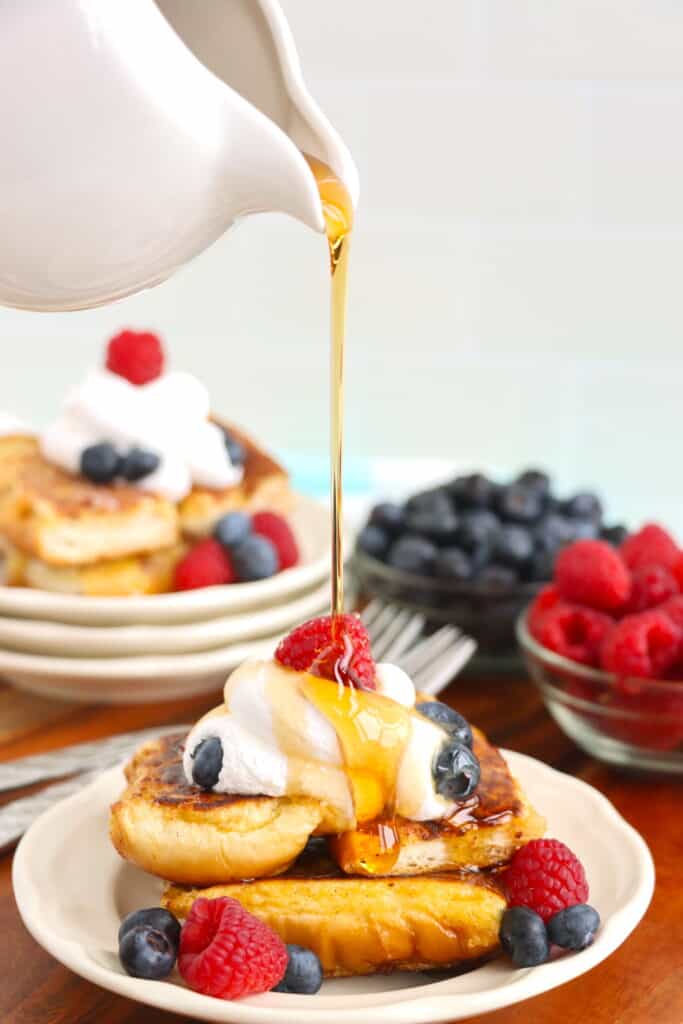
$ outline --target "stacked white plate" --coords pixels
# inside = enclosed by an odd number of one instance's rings
[[[220,689],[229,671],[245,658],[270,655],[280,637],[295,625],[322,612],[329,603],[330,536],[328,511],[316,501],[299,496],[289,519],[299,542],[301,563],[267,580],[162,595],[127,597],[85,597],[21,588],[0,587],[0,676],[18,688],[61,699],[116,703],[170,700]]]

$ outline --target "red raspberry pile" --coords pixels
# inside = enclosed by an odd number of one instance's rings
[[[366,629],[358,616],[351,614],[337,616],[326,616],[311,620],[296,628],[281,641],[275,653],[275,659],[282,665],[347,685],[367,689],[376,689],[375,678],[375,665],[371,655],[369,638]]]
[[[555,563],[554,583],[542,589],[529,610],[528,629],[541,645],[573,661],[615,674],[616,686],[600,699],[609,701],[619,710],[639,713],[639,721],[616,723],[625,738],[666,750],[683,741],[683,554],[673,538],[658,524],[648,524],[617,548],[598,540],[580,540],[562,550]],[[637,682],[641,679],[681,681],[680,696],[668,689],[656,694]],[[651,713],[650,724],[643,723],[643,712]],[[602,726],[612,728],[608,721]]]

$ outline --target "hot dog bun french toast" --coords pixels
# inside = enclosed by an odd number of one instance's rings
[[[121,595],[157,593],[174,589],[175,568],[200,538],[209,536],[225,513],[270,511],[282,515],[290,511],[293,499],[285,469],[247,433],[210,415],[208,392],[198,379],[188,373],[164,371],[164,354],[157,336],[124,331],[109,342],[105,366],[91,371],[68,396],[58,417],[36,437],[13,417],[0,416],[0,544],[5,555],[4,583],[85,595]]]
[[[498,873],[520,846],[544,833],[544,821],[530,805],[499,751],[446,705],[417,695],[409,678],[396,666],[373,663],[362,625],[353,615],[307,622],[282,642],[273,660],[247,662],[232,674],[225,685],[224,702],[201,719],[187,736],[166,737],[142,747],[126,769],[128,785],[111,812],[111,839],[121,855],[167,882],[163,905],[183,919],[197,898],[231,896],[286,940],[315,950],[328,977],[465,964],[495,954],[504,901]]]

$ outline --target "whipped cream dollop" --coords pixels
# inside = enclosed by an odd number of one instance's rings
[[[308,795],[334,806],[346,829],[356,825],[352,792],[339,739],[329,719],[308,699],[298,685],[299,674],[272,661],[253,660],[246,662],[231,675],[225,686],[225,703],[207,714],[191,730],[184,750],[184,771],[189,784],[193,784],[193,758],[201,741],[216,736],[221,742],[223,757],[215,791],[245,795],[264,796]],[[395,785],[394,808],[398,815],[418,822],[451,817],[458,806],[436,792],[432,769],[433,762],[448,736],[444,729],[413,710],[409,714],[410,726]],[[411,710],[415,702],[415,689],[409,677],[397,666],[379,663],[376,672],[377,692]]]
[[[40,449],[45,458],[71,473],[79,473],[81,454],[86,447],[106,441],[124,452],[134,446],[156,453],[160,458],[159,466],[154,472],[132,485],[161,495],[173,501],[180,501],[196,485],[214,489],[222,489],[239,483],[243,475],[242,467],[233,465],[226,447],[222,430],[209,420],[210,401],[207,389],[194,375],[182,372],[170,372],[147,384],[138,386],[104,368],[90,372],[68,396],[58,417],[40,436]]]

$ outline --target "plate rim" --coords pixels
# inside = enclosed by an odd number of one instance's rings
[[[343,1010],[338,1007],[339,996],[320,996],[312,1003],[309,997],[269,993],[242,1001],[224,1002],[183,989],[183,1007],[177,1005],[178,985],[161,982],[152,985],[110,970],[83,955],[79,942],[62,938],[42,922],[32,901],[38,902],[38,888],[30,875],[29,858],[32,844],[39,841],[41,829],[50,827],[54,817],[68,820],[67,805],[90,803],[117,773],[122,779],[120,766],[107,770],[77,794],[54,805],[32,824],[16,850],[12,870],[14,895],[21,918],[34,939],[65,967],[105,989],[147,1005],[215,1022],[239,1024],[291,1024],[291,1013],[302,1014],[303,1024],[368,1024],[369,1019],[387,1024],[413,1024],[464,1019],[478,1013],[488,1012],[534,997],[576,978],[599,964],[626,940],[648,909],[654,888],[655,870],[650,851],[642,837],[605,796],[584,780],[568,775],[532,757],[503,749],[503,753],[514,774],[517,765],[540,773],[600,809],[604,817],[628,841],[633,865],[638,865],[637,880],[629,898],[604,922],[597,941],[578,955],[561,957],[538,968],[517,969],[509,983],[480,992],[460,993],[451,989],[458,978],[395,990],[387,1002],[385,993],[371,993],[347,996]],[[461,1014],[457,999],[463,1001]]]
[[[329,594],[329,583],[325,579],[310,589],[292,595],[283,601],[198,621],[170,623],[166,625],[155,623],[137,623],[121,625],[86,624],[0,615],[0,652],[32,655],[28,649],[5,646],[7,636],[17,636],[22,643],[35,642],[36,634],[44,635],[43,643],[62,644],[74,647],[87,636],[89,643],[95,644],[101,641],[115,641],[119,650],[126,650],[129,643],[162,645],[167,639],[180,637],[180,643],[190,642],[194,636],[202,638],[198,646],[183,647],[173,644],[171,651],[175,654],[201,653],[273,633],[277,629],[286,629],[298,618],[309,614],[316,614],[316,609],[323,606]],[[82,658],[80,654],[58,654],[41,651],[32,656],[44,658]],[[237,631],[229,639],[220,639],[221,628],[229,625]],[[99,661],[116,655],[91,656]],[[263,620],[268,622],[268,628],[264,630],[258,623]],[[161,656],[165,651],[150,652],[150,656]],[[131,654],[119,657],[144,656],[135,651]],[[273,618],[277,619],[275,627],[270,626]],[[251,627],[256,619],[256,633]]]

